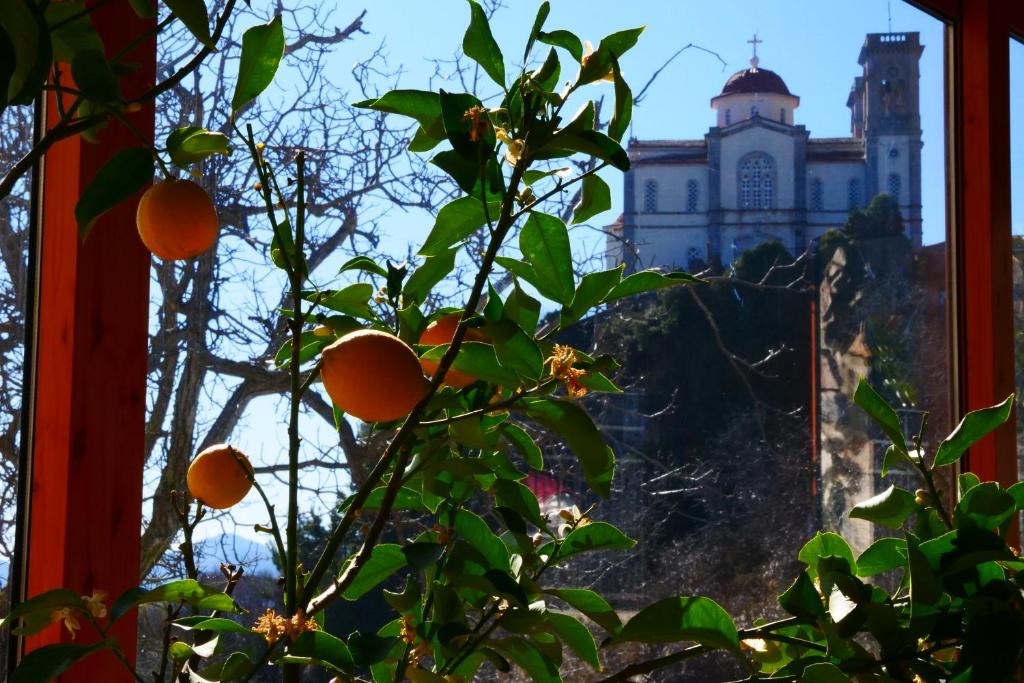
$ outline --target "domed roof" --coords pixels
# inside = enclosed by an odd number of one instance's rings
[[[730,77],[725,84],[719,97],[736,94],[760,93],[764,94],[771,93],[792,96],[781,76],[770,70],[756,67],[752,67],[737,72]]]

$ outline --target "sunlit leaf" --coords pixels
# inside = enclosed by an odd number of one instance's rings
[[[1014,397],[1011,393],[1001,404],[969,412],[961,421],[954,431],[940,444],[935,456],[934,467],[949,465],[955,462],[976,442],[1006,422],[1012,410]]]
[[[710,599],[702,597],[674,597],[661,600],[641,610],[623,626],[621,633],[613,641],[617,643],[627,642],[664,643],[682,641],[692,641],[713,649],[739,650],[739,640],[736,628],[731,618],[720,606]]]
[[[569,31],[565,30],[557,30],[549,32],[538,32],[537,39],[542,42],[555,47],[560,47],[568,51],[577,62],[581,62],[583,58],[583,45],[581,40],[575,35]]]
[[[455,530],[461,536],[475,549],[485,557],[490,567],[507,571],[509,570],[509,550],[502,540],[497,536],[484,519],[472,512],[461,508],[455,515]]]
[[[615,106],[612,117],[608,125],[608,136],[619,143],[628,129],[632,114],[633,100],[632,92],[622,76],[617,57],[611,59],[613,70],[615,97]]]
[[[471,20],[463,40],[463,51],[465,55],[476,61],[493,80],[500,86],[505,87],[505,73],[502,53],[492,34],[486,14],[481,6],[474,0],[468,0],[471,10]]]
[[[636,545],[636,541],[629,538],[614,526],[606,522],[593,522],[578,527],[569,533],[563,541],[559,549],[558,562],[564,561],[579,553],[606,550],[628,550]]]
[[[564,400],[538,398],[526,400],[526,412],[529,417],[562,437],[579,462],[587,483],[594,492],[605,498],[609,497],[611,482],[614,476],[615,460],[612,450],[605,442],[590,416],[577,404]]]
[[[693,284],[701,281],[686,272],[672,272],[664,273],[652,270],[646,270],[631,274],[625,278],[610,291],[603,301],[606,302],[667,287]]]
[[[356,256],[345,263],[339,270],[339,274],[353,270],[357,270],[367,272],[385,277],[387,276],[387,271],[373,260],[365,256]]]
[[[452,367],[459,371],[499,386],[512,387],[519,386],[521,382],[517,374],[499,363],[493,347],[489,344],[478,342],[464,342],[461,346]],[[430,349],[422,354],[423,359],[439,362],[448,348],[447,343]]]
[[[808,565],[808,572],[812,578],[817,577],[819,561],[824,558],[833,557],[841,558],[847,562],[851,571],[855,573],[857,567],[852,550],[846,540],[832,532],[819,532],[802,547],[798,555],[798,559]]]
[[[500,202],[490,202],[485,206],[477,197],[463,196],[445,205],[438,211],[433,228],[419,251],[420,255],[435,256],[467,238],[489,221],[496,221],[500,208]]]
[[[433,256],[428,256],[409,278],[403,290],[403,300],[406,305],[415,305],[422,304],[436,285],[453,271],[458,247],[454,247]]]
[[[899,418],[894,410],[885,401],[862,377],[855,391],[854,396],[855,403],[865,410],[868,414],[890,439],[895,447],[902,453],[909,453],[903,433]]]
[[[231,150],[227,136],[222,133],[207,130],[200,127],[191,126],[174,130],[168,137],[165,145],[174,163],[183,166],[197,162],[216,154],[230,155]]]
[[[849,514],[851,518],[863,519],[893,529],[898,529],[918,508],[914,495],[907,491],[891,485],[888,489],[866,501],[859,503],[853,507]]]
[[[570,615],[552,612],[547,615],[547,622],[553,629],[560,639],[582,660],[586,662],[597,671],[602,669],[598,656],[596,644],[592,635],[587,627],[574,617]]]
[[[540,33],[547,18],[550,12],[550,3],[546,0],[540,4],[528,38],[524,52],[523,63],[528,62],[530,53],[537,38]]]
[[[582,223],[597,215],[606,211],[611,208],[611,190],[600,176],[592,174],[584,177],[582,181],[581,196],[580,200],[573,208],[573,214],[572,225]]]
[[[559,303],[567,305],[571,303],[574,291],[573,269],[568,231],[564,223],[557,217],[540,213],[531,213],[520,233],[519,244],[521,251],[532,267],[537,279],[535,284],[543,295]]]
[[[443,125],[441,119],[441,107],[438,93],[429,91],[411,90],[393,90],[378,98],[359,102],[352,106],[359,108],[366,108],[387,113],[392,113],[414,118],[420,125],[425,136],[437,141],[445,137]]]
[[[624,264],[610,270],[588,273],[582,277],[569,306],[564,307],[561,312],[560,327],[564,328],[581,319],[595,306],[605,300],[609,294],[619,283],[624,269]]]
[[[502,428],[502,433],[508,440],[522,455],[528,466],[536,470],[542,470],[544,467],[543,455],[541,450],[532,437],[522,428],[514,424],[505,424]]]
[[[254,26],[243,33],[241,55],[239,60],[238,75],[231,105],[233,112],[237,112],[256,98],[270,85],[277,71],[284,52],[285,43],[281,16],[277,15],[267,24]]]
[[[379,544],[373,548],[371,556],[362,567],[356,577],[344,591],[342,596],[347,600],[353,601],[360,598],[400,569],[407,566],[407,560],[398,544]],[[346,570],[352,558],[348,558],[343,566],[342,573]]]
[[[907,566],[907,554],[906,541],[900,538],[886,537],[876,541],[865,550],[857,559],[857,575],[861,577],[868,577],[894,569]]]
[[[344,641],[324,631],[313,631],[303,633],[288,647],[287,653],[294,656],[307,658],[316,663],[325,663],[336,669],[344,671],[352,671],[355,667],[353,657]]]
[[[567,603],[574,609],[585,615],[611,634],[618,633],[621,627],[620,618],[607,601],[595,592],[587,589],[563,588],[559,589],[546,589],[545,592],[559,598]]]

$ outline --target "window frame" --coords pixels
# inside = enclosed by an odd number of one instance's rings
[[[30,258],[32,283],[26,339],[26,394],[19,493],[19,547],[14,563],[13,599],[63,585],[74,589],[105,588],[113,595],[138,582],[138,542],[135,533],[140,527],[142,449],[119,447],[116,473],[111,471],[109,443],[141,443],[144,426],[148,316],[149,257],[135,236],[133,210],[121,208],[105,216],[86,244],[78,246],[72,198],[105,158],[138,142],[112,121],[99,147],[74,139],[57,144],[37,170]],[[1024,35],[1024,5],[997,0],[907,0],[946,22],[947,195],[951,416],[997,403],[1014,390],[1009,153],[1009,38]],[[980,476],[1007,484],[1017,479],[1015,416],[1007,424],[971,448],[963,465]],[[93,15],[98,29],[111,48],[153,27],[152,20],[140,20],[126,3],[110,3]],[[98,654],[63,677],[68,680],[123,680],[111,658]],[[133,60],[142,66],[133,77],[136,88],[155,83],[155,39],[139,44]],[[122,401],[99,411],[84,399],[98,378]],[[91,333],[102,334],[120,333],[121,359],[95,353]],[[135,617],[129,614],[115,629],[129,659],[134,660]],[[136,126],[152,137],[154,112],[151,104],[131,116]],[[25,644],[29,649],[68,637],[53,626]],[[21,638],[12,638],[12,648],[20,650]],[[120,296],[134,287],[136,296]]]

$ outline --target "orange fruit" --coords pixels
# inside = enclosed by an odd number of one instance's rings
[[[322,350],[321,376],[324,386],[336,406],[345,412],[366,422],[390,421],[405,417],[426,394],[430,384],[422,373],[418,359],[413,349],[394,335],[375,330],[357,330],[342,337]]]
[[[456,313],[444,316],[429,324],[420,337],[419,344],[432,346],[451,343],[461,318],[461,314]],[[478,378],[469,374],[450,368],[446,373],[443,385],[458,388],[463,388],[475,382]],[[438,370],[438,361],[419,359],[424,372],[428,376],[432,376]],[[465,341],[485,341],[484,335],[474,328],[468,328],[464,338]]]
[[[218,217],[211,198],[200,186],[190,180],[165,180],[155,184],[144,193],[139,203],[136,216],[139,235],[149,251],[162,259],[171,260],[189,259],[206,251],[215,243],[218,233]]]
[[[224,509],[231,507],[241,501],[247,494],[252,486],[250,479],[253,473],[253,469],[247,457],[240,451],[226,444],[219,444],[210,447],[199,453],[190,465],[187,474],[187,485],[192,496],[211,508]],[[248,471],[248,475],[243,469],[242,462]]]

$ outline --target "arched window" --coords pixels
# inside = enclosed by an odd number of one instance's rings
[[[814,211],[822,211],[824,207],[824,186],[821,178],[812,178],[810,185],[810,209]]]
[[[759,112],[757,104],[753,104],[751,107],[750,112],[751,117],[755,117],[759,115]]]
[[[732,122],[731,109],[726,109],[724,118],[725,124],[726,126],[731,125]]]
[[[739,204],[741,209],[771,209],[774,205],[775,173],[775,165],[773,159],[765,153],[755,152],[747,155],[742,159],[739,168]]]
[[[848,208],[851,209],[859,208],[861,205],[861,183],[859,178],[850,178],[848,186]]]
[[[693,179],[687,180],[686,211],[689,212],[697,212],[699,196],[698,182]]]
[[[900,200],[901,182],[901,176],[896,173],[892,173],[888,175],[887,184],[887,192],[898,204]]]
[[[687,252],[687,262],[686,266],[688,270],[695,271],[703,268],[705,265],[701,257],[701,252],[695,247],[690,247]]]
[[[646,213],[658,212],[658,186],[656,181],[652,180],[647,180],[644,185],[643,208]]]
[[[783,124],[787,123],[786,111],[785,108],[781,108],[780,111],[780,122],[785,123]]]

